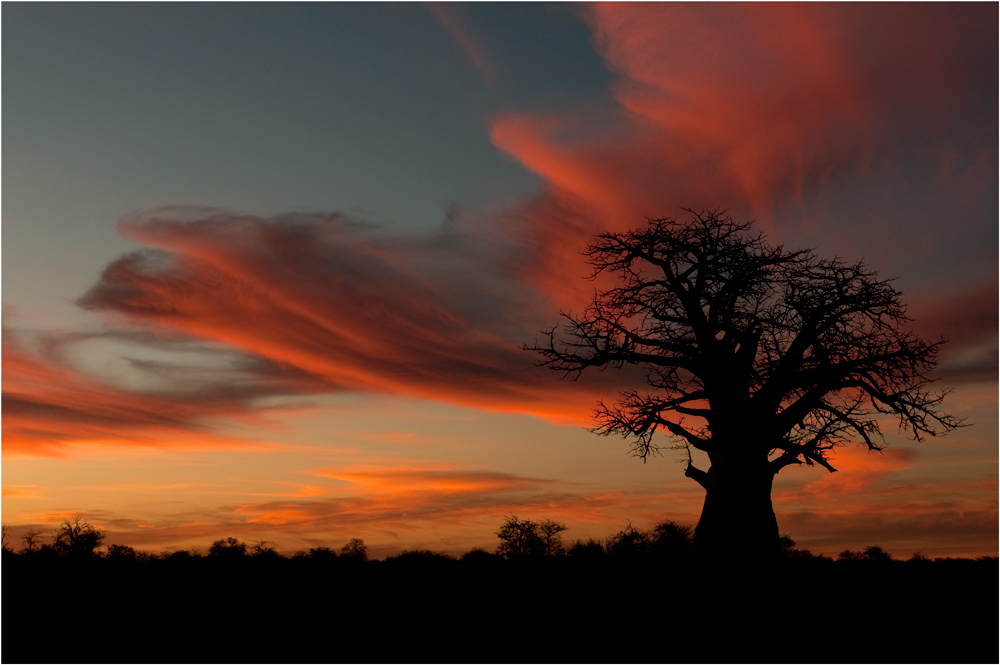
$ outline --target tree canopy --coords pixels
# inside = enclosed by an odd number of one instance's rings
[[[603,233],[585,252],[596,275],[609,272],[620,277],[622,285],[598,295],[582,316],[564,315],[567,322],[548,331],[548,346],[532,348],[546,357],[542,364],[575,375],[590,367],[644,364],[651,391],[626,390],[615,405],[598,404],[596,432],[634,437],[634,452],[644,458],[659,448],[652,436],[661,428],[688,445],[709,452],[716,446],[717,433],[754,424],[760,444],[778,456],[771,461],[775,471],[791,463],[818,464],[834,472],[827,453],[836,445],[859,439],[872,449],[879,449],[884,441],[877,419],[891,413],[916,440],[958,427],[960,420],[937,411],[947,391],[932,392],[928,386],[941,341],[929,344],[909,332],[901,293],[864,263],[819,258],[810,250],[792,251],[769,245],[750,226],[714,212],[701,212],[687,225],[668,218],[651,220],[647,228],[621,233]]]

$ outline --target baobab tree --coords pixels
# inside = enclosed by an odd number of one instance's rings
[[[690,213],[694,216],[686,225],[671,219],[651,220],[645,228],[622,233],[602,233],[584,253],[597,276],[615,275],[620,285],[598,294],[582,315],[562,314],[566,322],[547,331],[547,343],[526,347],[543,355],[540,363],[574,378],[587,369],[639,365],[648,369],[646,390],[625,390],[614,405],[598,402],[595,433],[624,435],[642,460],[661,448],[656,433],[665,432],[676,447],[688,450],[686,474],[707,491],[702,514],[695,531],[695,543],[702,560],[739,555],[752,560],[769,559],[779,552],[779,534],[770,496],[774,475],[790,464],[816,465],[835,472],[830,453],[837,446],[856,441],[876,451],[885,444],[878,420],[892,415],[915,440],[944,433],[962,424],[959,419],[938,411],[947,391],[931,391],[929,375],[942,342],[928,343],[909,332],[901,293],[864,263],[820,258],[811,250],[793,251],[770,245],[746,223],[739,223],[718,212]],[[691,447],[708,454],[709,469],[697,468],[691,456]]]

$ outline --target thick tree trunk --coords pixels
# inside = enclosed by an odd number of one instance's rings
[[[728,569],[734,572],[768,567],[776,561],[780,553],[778,528],[771,501],[773,475],[765,455],[752,457],[721,453],[712,456],[712,466],[703,481],[707,492],[701,517],[695,531],[695,544],[700,562],[714,570]]]

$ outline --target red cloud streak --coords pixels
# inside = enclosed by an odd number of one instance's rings
[[[151,444],[161,440],[168,434],[179,435],[195,443],[200,437],[192,436],[195,417],[207,415],[203,410],[156,397],[142,396],[101,384],[78,374],[47,365],[10,346],[3,346],[3,440],[5,453],[59,454],[63,444],[76,441],[111,443],[137,442]],[[203,438],[216,439],[209,434]]]
[[[489,409],[526,412],[565,422],[586,423],[597,394],[594,381],[567,384],[564,391],[552,392],[553,377],[534,366],[535,358],[519,346],[536,338],[545,319],[536,313],[547,309],[495,256],[476,256],[472,243],[445,235],[422,241],[379,238],[335,216],[262,219],[221,213],[175,209],[123,221],[118,228],[127,237],[157,249],[120,258],[105,270],[100,282],[79,301],[83,307],[125,314],[131,321],[168,327],[198,339],[218,341],[254,356],[322,378],[328,387],[419,396]]]

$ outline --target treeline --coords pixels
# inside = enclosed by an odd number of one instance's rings
[[[509,515],[495,534],[499,542],[493,551],[476,548],[459,556],[423,549],[410,549],[389,557],[385,561],[419,563],[458,561],[477,562],[571,560],[581,562],[607,562],[644,560],[666,562],[680,566],[693,566],[696,562],[693,528],[670,520],[661,521],[646,531],[628,524],[624,529],[602,540],[592,538],[564,543],[563,535],[568,529],[565,524],[549,519],[536,522]],[[252,560],[263,561],[291,560],[362,562],[370,560],[368,548],[362,539],[353,538],[339,548],[321,546],[298,551],[289,556],[279,553],[272,542],[264,540],[248,543],[229,537],[212,542],[204,555],[199,549],[183,550],[154,554],[119,544],[104,545],[106,533],[79,517],[64,521],[49,537],[51,542],[44,542],[45,533],[29,531],[22,536],[20,549],[15,551],[7,539],[7,529],[4,528],[3,555],[8,561],[103,560],[114,562],[191,561],[205,559],[220,561]],[[835,559],[797,547],[789,534],[780,537],[781,559],[785,563],[823,565],[836,562],[858,564],[880,564],[903,562],[874,544],[856,552],[846,548]],[[968,561],[997,562],[997,557],[982,556],[975,559],[928,557],[917,551],[904,562],[916,564]]]
[[[997,558],[895,560],[878,546],[832,558],[813,555],[783,537],[783,567],[750,572],[754,584],[734,587],[723,571],[698,565],[691,527],[666,520],[646,530],[629,526],[603,539],[567,540],[565,525],[552,520],[532,521],[510,516],[497,528],[495,548],[474,549],[459,556],[419,549],[374,561],[360,539],[283,555],[267,542],[246,543],[236,538],[218,539],[202,552],[187,550],[155,555],[105,541],[105,533],[81,520],[66,521],[53,533],[22,538],[20,550],[4,547],[2,662],[505,662],[768,662],[996,662],[996,605],[981,611],[983,594],[998,585]],[[896,639],[870,640],[870,630],[841,631],[838,623],[857,617]],[[837,627],[837,640],[817,639],[817,627]]]

